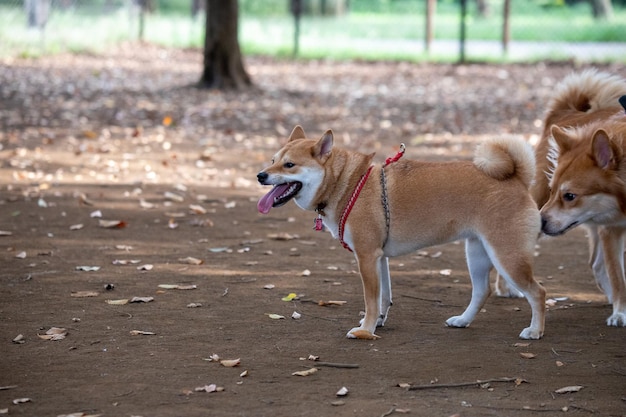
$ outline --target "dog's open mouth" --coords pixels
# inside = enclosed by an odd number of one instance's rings
[[[302,187],[302,183],[298,182],[290,182],[287,183],[275,185],[272,190],[260,199],[257,205],[258,211],[264,214],[268,213],[272,207],[278,207],[283,205],[296,196]]]

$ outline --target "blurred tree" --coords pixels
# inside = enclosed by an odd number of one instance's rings
[[[592,9],[593,15],[595,19],[611,19],[613,16],[613,12],[612,5],[610,0],[591,0]]]
[[[202,87],[216,89],[241,89],[252,85],[252,81],[244,67],[243,60],[238,40],[238,0],[206,0],[206,23],[204,49],[203,71],[199,84]]]

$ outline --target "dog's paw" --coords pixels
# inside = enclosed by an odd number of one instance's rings
[[[470,322],[463,318],[463,316],[453,316],[455,317],[451,317],[447,320],[446,321],[446,325],[449,327],[464,328],[469,326]]]
[[[607,320],[607,324],[608,326],[619,327],[626,327],[626,313],[623,313],[619,312],[617,313],[613,313]]]
[[[543,336],[543,332],[539,330],[534,329],[530,327],[523,329],[519,336],[520,339],[530,340],[530,339],[534,340],[539,339]]]
[[[368,330],[364,329],[360,327],[357,327],[352,329],[347,333],[346,337],[352,339],[360,339],[373,340],[381,338],[377,335]]]
[[[377,319],[376,326],[377,327],[384,327],[384,325],[386,321],[386,316],[382,316],[382,315]],[[359,320],[359,324],[362,326],[365,320],[364,318],[363,318]]]

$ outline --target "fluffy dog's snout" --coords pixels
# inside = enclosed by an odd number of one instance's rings
[[[266,180],[267,180],[269,175],[265,172],[262,171],[257,174],[257,179],[259,183],[264,184]]]

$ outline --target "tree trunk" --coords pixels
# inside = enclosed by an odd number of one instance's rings
[[[593,15],[595,19],[611,19],[613,16],[613,11],[612,7],[611,0],[590,0],[592,8]]]
[[[252,85],[252,82],[244,67],[238,40],[238,0],[207,0],[206,9],[206,28],[204,50],[203,72],[199,84],[203,87],[215,89],[241,89]]]

